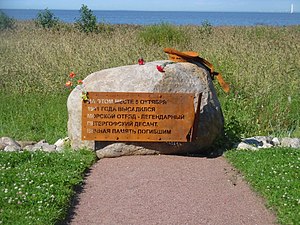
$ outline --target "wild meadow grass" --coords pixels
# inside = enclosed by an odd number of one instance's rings
[[[274,149],[270,149],[258,151],[236,151],[234,150],[226,152],[226,158],[237,168],[243,173],[246,179],[258,193],[260,193],[267,201],[268,207],[275,211],[278,217],[279,224],[295,224],[293,225],[299,224],[300,218],[300,153],[299,149],[276,148]]]
[[[93,72],[112,67],[135,64],[142,56],[146,62],[168,58],[162,49],[166,47],[172,47],[182,51],[195,51],[215,65],[216,71],[221,72],[226,81],[230,83],[232,89],[230,94],[223,93],[216,81],[214,81],[225,119],[225,132],[226,138],[221,144],[230,148],[231,142],[241,138],[257,135],[266,135],[300,137],[300,26],[280,27],[257,26],[253,27],[211,27],[208,23],[201,26],[175,26],[168,24],[159,24],[147,26],[99,24],[101,32],[87,34],[78,32],[73,25],[61,24],[54,29],[40,29],[35,27],[33,22],[17,22],[14,30],[0,31],[0,137],[8,136],[18,140],[38,140],[45,139],[51,143],[67,135],[67,113],[66,102],[69,93],[64,86],[70,72],[75,72],[78,79],[82,79]],[[1,193],[1,218],[4,224],[51,224],[62,218],[68,203],[66,196],[70,196],[70,186],[76,183],[65,170],[77,170],[73,174],[79,174],[93,161],[90,154],[80,152],[66,153],[67,157],[57,154],[22,152],[24,153],[0,153]],[[260,152],[228,152],[227,158],[248,177],[255,177],[252,183],[269,201],[270,207],[275,208],[282,224],[293,224],[300,216],[295,214],[299,208],[295,191],[299,186],[299,173],[295,169],[299,164],[299,153],[288,149],[273,149]],[[78,157],[85,161],[81,162]]]
[[[95,160],[95,156],[93,152],[86,150],[74,151],[66,150],[60,153],[30,152],[26,151],[22,152],[0,152],[0,224],[22,225],[27,224],[48,225],[64,219],[68,208],[71,196],[74,194],[74,186],[81,184],[83,174],[86,170]]]
[[[1,119],[2,126],[9,127],[14,120],[18,106],[26,104],[28,109],[35,115],[34,119],[44,121],[37,117],[45,115],[37,111],[33,101],[26,101],[32,97],[41,94],[41,98],[46,102],[56,101],[57,109],[62,115],[66,115],[66,108],[60,107],[66,103],[64,85],[70,72],[74,71],[79,78],[84,78],[91,73],[102,69],[125,65],[136,64],[139,57],[143,57],[147,61],[167,59],[167,55],[163,51],[163,47],[172,47],[182,51],[191,50],[199,52],[201,56],[209,60],[231,85],[233,91],[228,95],[223,93],[215,80],[215,84],[225,117],[226,127],[234,130],[238,137],[261,135],[289,136],[300,137],[299,123],[300,119],[300,80],[299,76],[300,66],[300,30],[300,26],[282,27],[269,27],[265,26],[243,27],[177,26],[163,24],[146,26],[122,25],[107,25],[103,32],[87,34],[78,32],[69,25],[63,25],[57,30],[38,29],[31,23],[18,23],[14,31],[0,31],[0,88],[1,96],[23,95],[22,98],[11,98],[11,103],[15,109],[7,110],[8,104],[1,98],[2,111],[13,120]],[[33,138],[36,133],[28,126],[20,126],[25,129],[17,133],[1,129],[0,136],[8,135],[18,139],[25,139],[31,131]],[[48,122],[50,127],[57,127],[57,121],[50,118]],[[61,137],[62,131],[51,134],[53,140]],[[66,123],[60,123],[56,129],[66,131]],[[24,114],[24,121],[28,120],[27,114]],[[58,96],[55,101],[52,96]],[[43,106],[39,110],[45,110]],[[19,112],[18,117],[23,116]]]

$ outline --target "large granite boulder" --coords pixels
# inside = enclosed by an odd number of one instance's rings
[[[72,148],[76,149],[81,148],[87,148],[96,150],[99,158],[141,154],[177,154],[200,153],[210,147],[215,139],[222,133],[224,124],[223,114],[210,76],[208,72],[204,67],[190,63],[179,63],[169,64],[164,68],[164,72],[157,71],[157,65],[161,65],[169,61],[156,61],[147,63],[144,65],[131,65],[108,69],[93,73],[84,79],[84,87],[87,92],[137,92],[160,93],[194,93],[195,97],[194,99],[195,112],[198,110],[200,114],[196,138],[191,142],[183,143],[145,142],[111,142],[89,141],[83,141],[81,137],[81,118],[82,108],[81,89],[78,87],[73,90],[69,96],[67,104],[69,117],[68,124],[68,135],[70,139]],[[200,109],[197,109],[198,105],[198,97],[201,92],[202,94]]]

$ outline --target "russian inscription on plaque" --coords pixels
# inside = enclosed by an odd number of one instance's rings
[[[185,142],[190,141],[192,134],[195,116],[194,101],[194,94],[186,93],[137,93],[115,92],[88,92],[89,102],[82,102],[82,140],[109,141],[132,141],[155,142]]]

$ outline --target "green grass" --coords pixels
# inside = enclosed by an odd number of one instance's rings
[[[50,94],[27,93],[23,94],[17,93],[9,93],[5,94],[0,92],[1,105],[0,116],[0,137],[4,136],[13,137],[18,140],[22,140],[39,141],[44,139],[50,143],[53,143],[60,138],[67,137],[67,120],[68,120],[66,103],[67,97],[67,93],[63,93],[55,95],[50,93]]]
[[[140,31],[139,35],[139,39],[144,43],[147,45],[161,45],[159,46],[173,45],[177,43],[183,43],[188,41],[189,40],[188,36],[185,35],[184,31],[177,26],[171,24],[165,23],[160,23],[162,24],[150,25],[146,26]]]
[[[294,225],[299,224],[300,218],[300,153],[299,149],[279,148],[271,149],[257,151],[236,151],[234,150],[226,152],[226,158],[237,168],[243,173],[246,179],[256,191],[262,195],[267,201],[268,206],[275,211],[281,224],[290,225]]]
[[[74,192],[73,187],[81,183],[84,171],[94,162],[95,156],[93,152],[87,150],[75,151],[66,151],[59,153],[31,152],[18,152],[12,153],[4,152],[0,152],[0,224],[22,225],[25,224],[35,224],[39,225],[44,224],[53,224],[57,221],[63,220],[66,214],[70,200]]]

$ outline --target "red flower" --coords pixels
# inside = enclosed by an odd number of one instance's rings
[[[143,58],[139,58],[141,59],[138,59],[138,64],[140,65],[144,65],[145,64],[145,60],[144,62]]]
[[[159,72],[165,72],[164,69],[164,67],[160,65],[157,65],[156,67]]]
[[[71,87],[73,85],[71,81],[67,81],[65,85],[67,87]]]
[[[74,78],[75,77],[75,73],[73,72],[72,71],[69,75],[70,78]]]
[[[83,80],[78,80],[77,83],[80,84],[78,85],[83,84]]]

